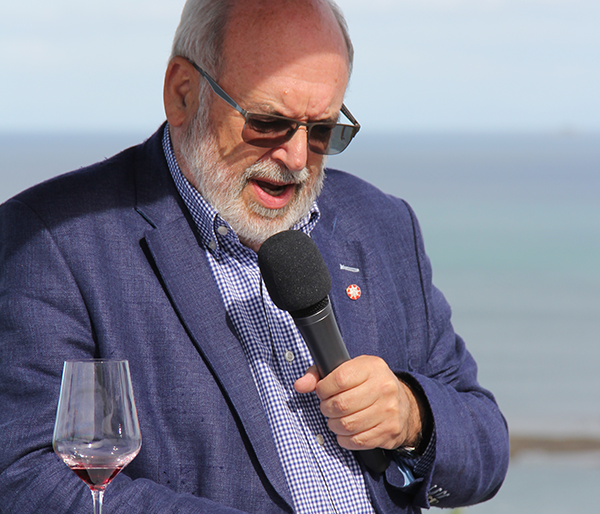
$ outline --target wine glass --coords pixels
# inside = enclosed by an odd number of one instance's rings
[[[91,360],[66,361],[64,365],[59,399],[53,437],[53,447],[55,452],[89,487],[93,496],[94,514],[101,514],[104,491],[109,482],[127,465],[135,458],[141,448],[141,437],[127,360],[110,360],[95,359]]]

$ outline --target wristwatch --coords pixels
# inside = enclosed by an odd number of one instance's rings
[[[412,459],[416,458],[420,456],[418,452],[417,451],[417,447],[413,446],[411,447],[400,447],[394,450],[395,456],[406,459]]]

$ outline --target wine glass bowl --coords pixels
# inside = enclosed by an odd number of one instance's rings
[[[128,361],[102,360],[92,360],[68,361],[64,363],[62,380],[53,438],[53,447],[55,452],[76,475],[88,485],[92,493],[95,514],[101,514],[104,490],[114,477],[135,458],[141,448],[141,438],[131,383]]]
[[[105,439],[101,441],[87,442],[83,441],[59,442],[54,442],[54,451],[58,454],[68,467],[92,489],[104,489],[113,478],[128,464],[132,461],[139,451],[140,447],[139,443],[124,444],[120,441]]]

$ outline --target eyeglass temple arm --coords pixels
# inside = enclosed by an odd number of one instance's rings
[[[353,124],[356,128],[356,134],[360,130],[360,126],[361,127],[359,123],[354,117],[345,105],[346,104],[342,104],[341,111]]]
[[[190,59],[186,58],[192,65],[207,81],[214,92],[236,110],[246,117],[247,112],[234,101],[215,81],[212,77],[194,62]]]
[[[247,115],[247,111],[238,105],[216,82],[212,77],[193,61],[190,58],[186,58],[192,65],[208,82],[214,92],[231,106],[245,117]],[[360,129],[360,125],[344,104],[342,104],[341,111],[353,124],[356,128],[356,134]]]

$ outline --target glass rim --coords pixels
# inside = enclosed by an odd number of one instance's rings
[[[63,363],[99,363],[103,362],[112,363],[117,363],[124,362],[128,363],[128,359],[120,359],[98,358],[90,358],[88,359],[72,359],[64,360]]]

